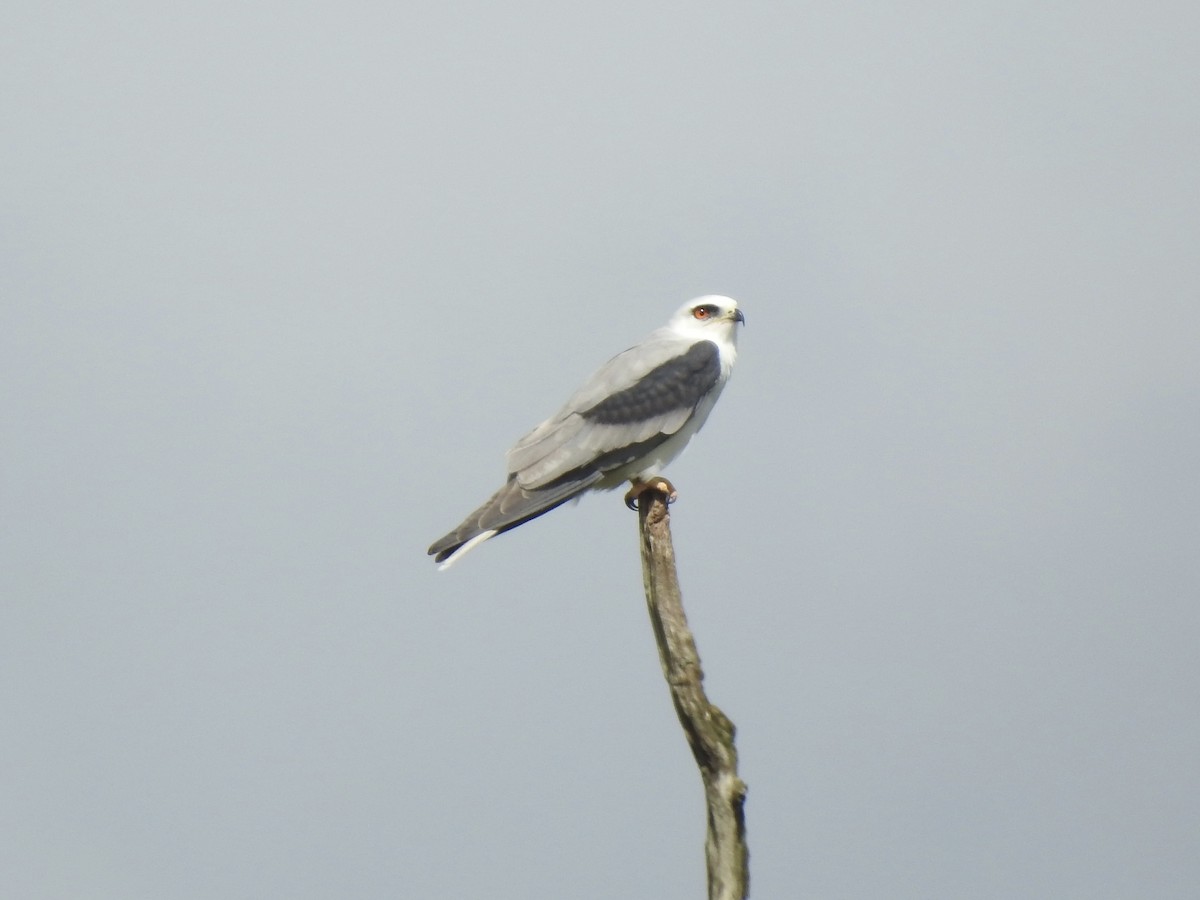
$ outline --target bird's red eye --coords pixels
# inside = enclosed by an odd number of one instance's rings
[[[717,313],[717,307],[710,305],[704,305],[693,308],[693,316],[698,320],[704,320],[711,317]]]

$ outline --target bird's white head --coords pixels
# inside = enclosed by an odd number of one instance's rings
[[[707,295],[689,301],[676,312],[670,322],[670,327],[679,334],[695,339],[706,339],[722,344],[736,345],[736,333],[738,324],[744,323],[744,317],[735,300],[729,297],[717,295]]]

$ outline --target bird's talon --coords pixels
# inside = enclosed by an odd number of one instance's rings
[[[665,479],[660,478],[649,482],[634,482],[624,498],[625,505],[631,510],[639,510],[639,501],[642,494],[648,491],[656,491],[665,494],[668,505],[677,501],[678,494],[671,483]]]

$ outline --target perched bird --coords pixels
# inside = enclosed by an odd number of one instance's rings
[[[444,570],[480,543],[543,514],[589,490],[611,490],[627,479],[634,483],[625,500],[632,508],[639,493],[659,483],[660,470],[677,456],[704,423],[730,375],[736,356],[737,325],[745,320],[734,299],[722,296],[703,296],[683,305],[665,326],[652,332],[645,340],[612,358],[586,381],[559,412],[536,427],[507,452],[507,483],[457,528],[432,544],[428,551]]]

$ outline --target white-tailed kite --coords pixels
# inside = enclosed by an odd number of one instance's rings
[[[703,296],[680,308],[667,325],[651,333],[645,340],[614,357],[589,378],[560,411],[521,439],[507,454],[507,483],[457,528],[434,543],[427,552],[445,569],[480,543],[543,514],[589,490],[613,489],[629,478],[634,484],[626,498],[627,505],[677,456],[704,423],[730,375],[736,356],[737,325],[745,320],[734,299],[722,296]]]

